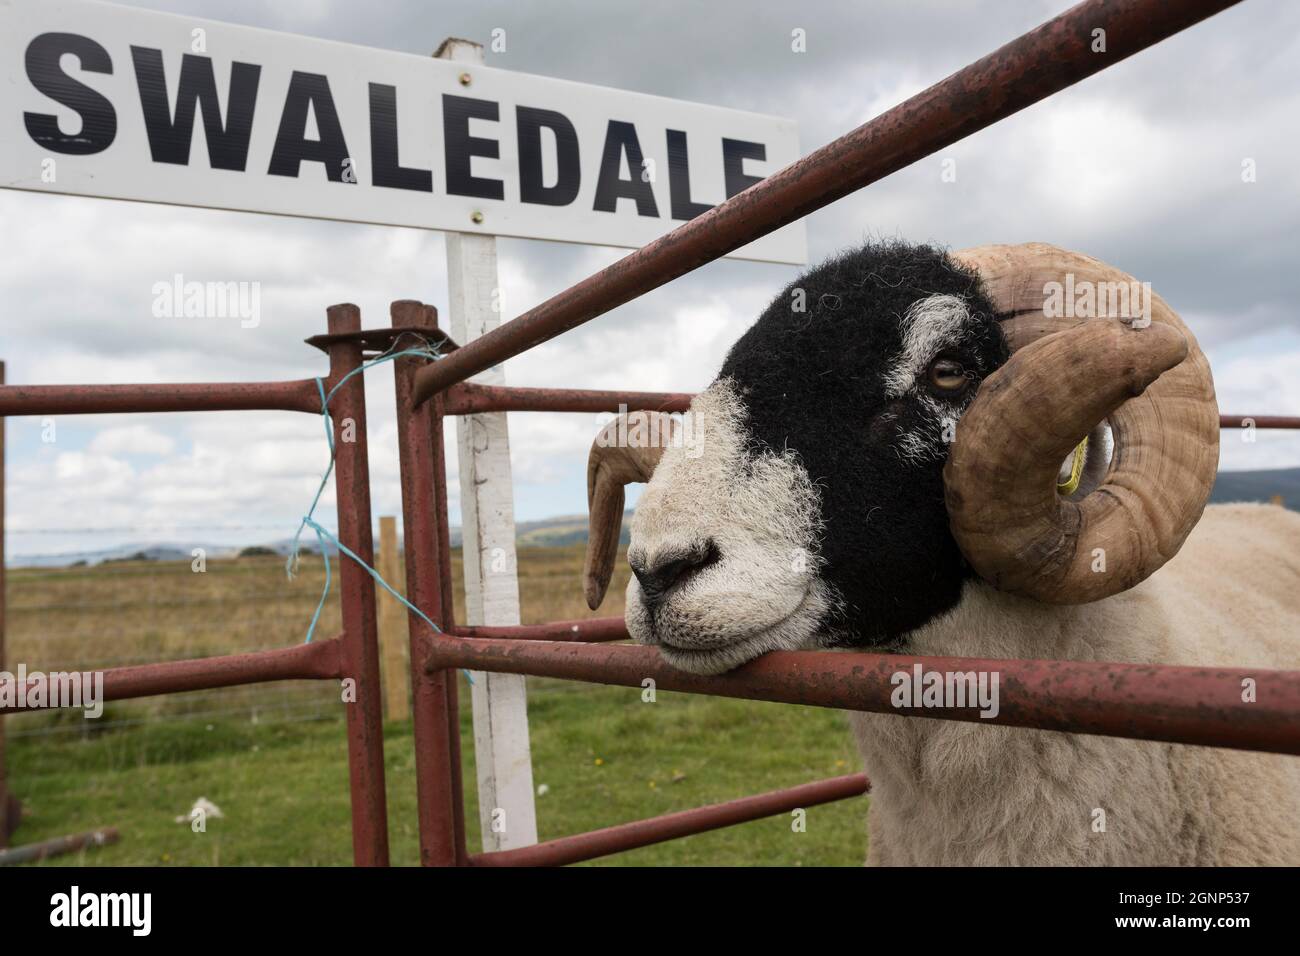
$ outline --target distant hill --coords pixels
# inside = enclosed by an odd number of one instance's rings
[[[7,558],[7,565],[15,567],[66,567],[74,565],[96,565],[108,562],[137,560],[156,561],[192,561],[194,548],[202,548],[207,559],[223,559],[236,558],[245,545],[179,545],[172,543],[159,543],[144,545],[137,543],[102,549],[48,554],[17,554]],[[260,543],[255,547],[263,547],[283,556],[288,556],[292,540],[287,538],[278,542]],[[301,543],[303,551],[317,552],[319,548],[314,534],[305,533]],[[337,548],[327,543],[326,547],[331,555],[337,554]]]
[[[1300,468],[1218,473],[1210,499],[1212,503],[1243,502],[1268,502],[1276,495],[1282,495],[1285,508],[1300,511]],[[80,563],[92,565],[114,560],[130,559],[141,553],[149,560],[163,561],[190,560],[192,545],[182,546],[172,543],[158,543],[149,545],[133,544],[99,550],[56,554],[22,554],[9,556],[9,566],[62,567]],[[522,547],[563,547],[587,542],[587,515],[569,515],[517,523],[517,544]],[[264,547],[287,557],[293,540],[287,537],[274,542],[248,542],[244,545],[204,547],[208,558],[235,558],[241,549],[248,546]],[[302,539],[303,549],[315,552],[318,547],[314,534],[306,531]],[[631,511],[625,513],[621,538],[623,545],[628,543]],[[461,546],[461,529],[453,526],[450,536],[453,548]],[[330,555],[334,555],[337,549],[327,544]]]
[[[588,517],[584,515],[571,515],[529,522],[521,522],[516,525],[517,542],[518,546],[549,547],[560,547],[585,543],[588,537]],[[628,544],[632,511],[628,509],[625,513],[620,540],[622,544]],[[452,531],[453,544],[459,544],[460,532],[458,528]]]
[[[96,565],[107,562],[131,560],[169,561],[192,560],[192,549],[197,546],[204,549],[206,557],[213,558],[233,557],[237,553],[238,547],[191,545],[184,547],[172,544],[160,544],[142,545],[137,543],[103,549],[49,554],[19,554],[9,557],[7,563],[12,566],[39,567],[64,567],[76,564]]]
[[[1274,495],[1282,495],[1284,506],[1291,510],[1300,510],[1300,468],[1233,472],[1219,472],[1210,499],[1212,503],[1241,502],[1269,502]]]
[[[241,551],[251,548],[265,549],[287,558],[292,546],[292,537],[277,540],[252,542],[236,545],[177,544],[173,543],[129,544],[94,550],[31,554],[8,555],[7,564],[13,567],[66,567],[74,565],[96,565],[107,562],[133,560],[168,561],[191,560],[193,547],[202,547],[209,559],[228,559],[237,557]],[[526,522],[517,522],[517,544],[522,547],[560,547],[584,543],[587,539],[587,515],[571,515]],[[318,552],[319,545],[315,535],[309,529],[303,533],[300,544],[304,552]],[[460,527],[452,527],[450,535],[452,547],[459,548],[462,544]],[[631,510],[625,516],[622,538],[624,545],[628,540]],[[326,549],[331,556],[337,555],[337,547],[326,541]]]

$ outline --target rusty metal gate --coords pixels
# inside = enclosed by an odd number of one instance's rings
[[[329,354],[327,390],[360,366],[366,357],[400,345],[437,344],[445,356],[434,362],[411,356],[394,363],[409,600],[439,627],[408,614],[421,860],[425,865],[529,865],[570,863],[864,793],[870,784],[860,773],[493,853],[469,854],[464,823],[456,674],[458,667],[638,687],[648,677],[665,690],[907,715],[890,705],[891,674],[917,664],[944,671],[995,669],[1002,673],[1000,713],[988,723],[1300,755],[1300,671],[1263,671],[1074,661],[942,659],[846,652],[773,652],[725,676],[706,678],[668,668],[653,648],[608,643],[629,638],[620,617],[511,627],[459,627],[453,614],[443,418],[480,412],[686,410],[691,395],[482,386],[466,380],[943,148],[1234,4],[1237,0],[1088,0],[503,326],[460,348],[439,332],[434,308],[410,301],[393,303],[390,327],[363,331],[357,307],[342,304],[328,309],[328,333],[308,340]],[[359,564],[341,561],[342,633],[328,640],[258,653],[106,670],[105,700],[289,679],[356,680],[357,700],[346,709],[355,863],[386,865],[388,852],[374,581]],[[223,384],[0,387],[0,416],[88,413],[271,409],[321,414],[317,383],[306,381]],[[363,383],[357,375],[339,389],[331,408],[336,433],[339,540],[369,564],[373,559]],[[1250,418],[1260,428],[1300,428],[1300,418]],[[1258,703],[1243,704],[1238,689],[1246,676],[1256,680]],[[1096,54],[1090,45],[1095,28],[1106,29],[1109,52]],[[971,713],[928,711],[932,719],[977,720]],[[355,421],[355,441],[341,441],[342,421]],[[1244,416],[1224,415],[1220,427],[1241,426]]]

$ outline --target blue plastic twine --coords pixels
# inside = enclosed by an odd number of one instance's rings
[[[307,514],[303,518],[298,529],[285,567],[288,578],[292,581],[298,569],[300,554],[300,538],[304,529],[310,527],[316,534],[325,567],[325,582],[323,591],[308,628],[304,643],[310,643],[331,589],[332,576],[326,541],[335,545],[339,551],[361,566],[378,584],[431,627],[438,634],[444,633],[428,616],[387,583],[379,573],[333,535],[314,520],[314,513],[334,468],[336,457],[333,429],[328,406],[337,391],[353,376],[377,365],[405,356],[417,356],[435,360],[440,357],[435,348],[427,344],[421,347],[386,353],[360,365],[348,373],[326,394],[323,379],[319,377],[315,379],[322,402],[322,419],[330,452],[330,460]]]

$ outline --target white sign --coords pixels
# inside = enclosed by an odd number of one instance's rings
[[[799,158],[797,127],[789,120],[508,71],[82,0],[0,0],[0,187],[637,248]],[[807,259],[804,226],[799,221],[736,251],[737,257],[800,264]]]

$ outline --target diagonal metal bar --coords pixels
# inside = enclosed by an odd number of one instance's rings
[[[531,846],[474,855],[469,859],[473,866],[561,866],[752,821],[802,808],[815,806],[863,795],[871,789],[866,775],[858,773],[825,780],[640,820],[551,840]]]
[[[1086,0],[858,128],[805,157],[425,369],[417,375],[414,399],[418,405],[435,393],[582,324],[1054,94],[1234,4],[1240,0]],[[1106,52],[1093,51],[1093,30],[1106,30]]]

